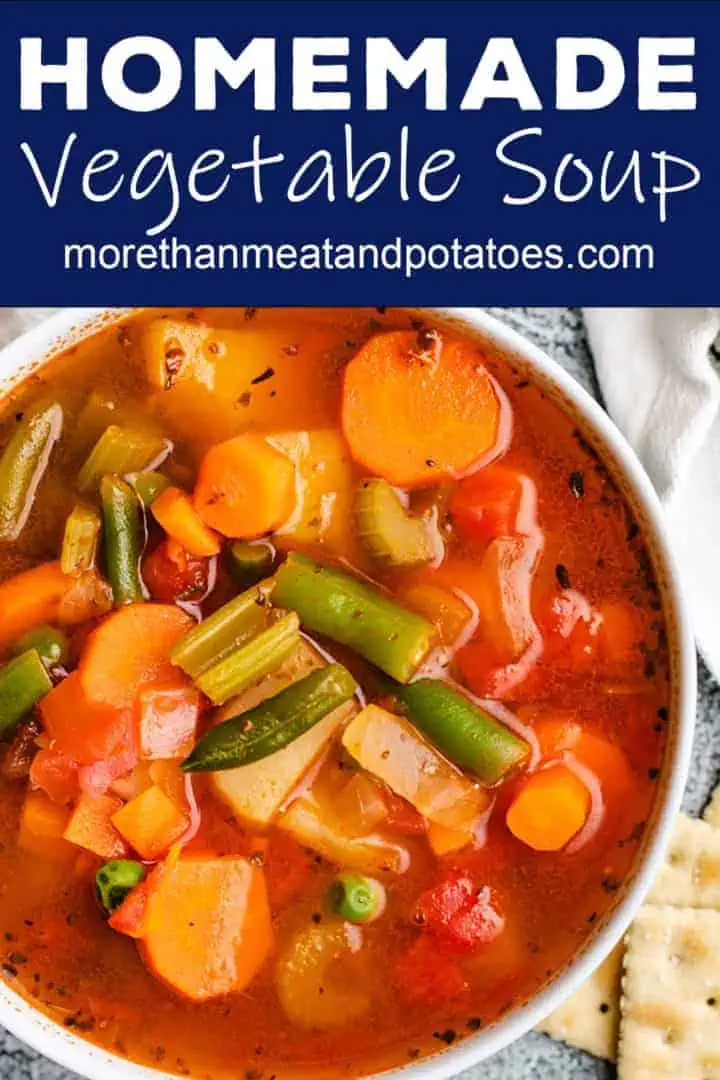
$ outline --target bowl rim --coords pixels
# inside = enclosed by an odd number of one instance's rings
[[[696,702],[696,652],[688,611],[658,497],[636,455],[604,410],[583,387],[539,346],[483,309],[443,307],[403,307],[456,325],[473,336],[483,336],[504,353],[514,355],[561,391],[604,447],[608,447],[644,516],[652,537],[654,554],[663,567],[665,616],[672,616],[676,662],[677,707],[675,740],[665,765],[668,775],[653,824],[652,834],[621,899],[598,932],[537,995],[492,1025],[422,1059],[372,1076],[408,1080],[446,1080],[493,1055],[530,1030],[575,991],[616,945],[636,914],[662,860],[680,806],[690,762]],[[59,1024],[0,980],[0,1024],[42,1055],[90,1080],[155,1080],[165,1072],[136,1064],[94,1045]],[[70,308],[59,311],[20,336],[0,351],[0,396],[26,369],[33,370],[58,352],[139,309],[126,308]]]

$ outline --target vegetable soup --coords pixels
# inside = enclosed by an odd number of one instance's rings
[[[171,1073],[212,1078],[352,1077],[407,1063],[484,1028],[538,992],[601,923],[633,867],[653,804],[665,746],[670,673],[661,600],[642,533],[598,453],[554,400],[499,352],[404,311],[241,309],[140,310],[60,354],[11,392],[0,422],[0,933],[4,978],[57,1022],[116,1053]]]

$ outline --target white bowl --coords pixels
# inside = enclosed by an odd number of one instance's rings
[[[453,326],[464,334],[492,344],[520,369],[525,370],[570,414],[600,453],[640,523],[660,586],[668,632],[672,677],[672,695],[667,750],[654,811],[633,873],[618,894],[612,908],[589,939],[540,992],[498,1022],[429,1057],[381,1075],[406,1080],[445,1080],[499,1051],[533,1027],[579,987],[615,945],[633,919],[660,864],[683,792],[690,757],[696,700],[696,669],[695,648],[676,565],[669,549],[662,513],[656,494],[632,450],[598,404],[548,356],[517,333],[479,309],[424,309],[437,323]],[[107,1053],[49,1019],[0,981],[0,1023],[20,1039],[53,1060],[91,1080],[158,1080],[158,1071],[129,1063],[126,1059]],[[59,351],[127,314],[129,309],[68,309],[42,323],[0,352],[0,394]]]

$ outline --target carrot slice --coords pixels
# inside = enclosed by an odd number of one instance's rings
[[[557,758],[566,753],[570,754],[579,764],[592,772],[600,785],[606,814],[613,808],[619,808],[627,804],[628,795],[633,789],[632,771],[627,758],[622,749],[602,736],[587,731],[573,718],[541,719],[534,727],[541,755],[545,759]]]
[[[495,387],[480,358],[477,348],[423,332],[396,331],[373,336],[356,354],[345,370],[342,409],[342,428],[354,458],[367,469],[401,487],[414,488],[430,485],[443,478],[459,476],[478,462],[496,445],[500,432],[501,406]]]
[[[61,600],[74,581],[62,573],[59,562],[49,562],[17,575],[0,584],[0,648],[4,648],[28,631],[39,625],[56,623]]]
[[[559,851],[584,826],[590,811],[591,799],[589,791],[577,776],[564,765],[558,764],[539,771],[528,778],[507,811],[506,823],[513,835],[536,851]]]
[[[258,435],[249,433],[218,444],[207,452],[200,466],[193,501],[195,509],[206,524],[227,537],[252,539],[274,530],[289,518],[295,503],[295,470],[291,460]]]
[[[181,995],[197,1002],[244,989],[268,957],[273,945],[273,935],[263,873],[242,857],[212,859],[185,858],[166,864],[150,892],[144,919],[143,956],[152,972]]]
[[[221,549],[220,541],[216,533],[207,527],[195,509],[188,495],[178,488],[170,487],[161,493],[153,502],[151,506],[152,514],[168,535],[193,556],[210,556],[217,555]]]
[[[114,826],[120,834],[143,859],[154,860],[167,851],[174,842],[178,840],[187,829],[188,821],[187,817],[174,801],[158,785],[153,785],[114,813],[112,820]]]
[[[89,765],[106,759],[117,753],[131,749],[135,744],[133,717],[127,709],[113,707],[112,703],[92,702],[84,692],[79,673],[73,673],[57,685],[38,705],[43,725],[53,744],[52,749],[82,765]]]
[[[83,848],[104,859],[122,858],[127,852],[127,846],[112,824],[111,818],[122,806],[122,801],[111,795],[92,796],[82,795],[78,801],[64,833],[64,838],[71,843]]]
[[[131,708],[142,688],[152,683],[165,682],[176,685],[185,685],[187,681],[169,659],[171,648],[196,625],[191,617],[174,605],[141,603],[127,605],[109,616],[90,637],[80,662],[79,671],[82,688],[88,700],[95,704],[113,705],[117,708]]]

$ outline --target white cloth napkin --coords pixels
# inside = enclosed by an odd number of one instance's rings
[[[599,381],[608,411],[634,448],[656,488],[666,511],[671,539],[689,602],[699,649],[717,679],[720,673],[720,366],[710,349],[720,333],[720,309],[584,309],[584,315]]]

